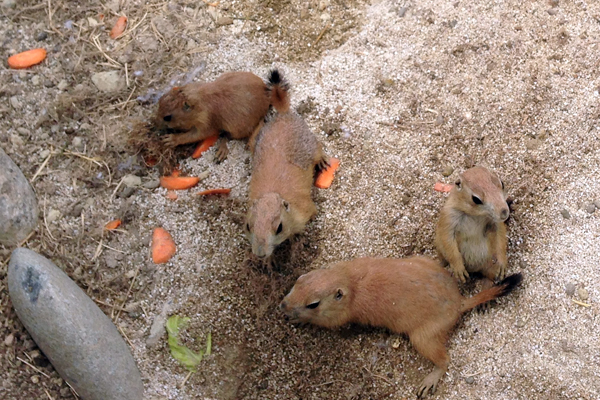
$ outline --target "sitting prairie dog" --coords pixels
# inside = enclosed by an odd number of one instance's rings
[[[220,134],[222,138],[217,151],[217,161],[223,161],[228,153],[227,142],[229,138],[242,139],[256,134],[264,124],[264,119],[271,105],[275,106],[290,107],[280,100],[287,97],[287,87],[278,70],[272,70],[269,75],[269,81],[265,84],[262,79],[250,72],[235,72],[225,73],[211,83],[191,83],[181,87],[176,87],[161,97],[155,123],[159,127],[181,132],[164,135],[163,142],[171,147],[200,141],[208,137]]]
[[[329,269],[314,270],[299,277],[293,288],[279,306],[291,323],[310,323],[329,328],[339,327],[347,323],[356,323],[387,328],[396,333],[406,333],[416,350],[435,364],[433,371],[423,380],[417,390],[419,399],[428,393],[434,394],[439,380],[446,372],[450,361],[445,345],[448,335],[462,314],[478,305],[508,294],[522,281],[522,274],[511,275],[497,285],[485,290],[470,298],[465,298],[460,294],[457,284],[450,274],[435,261],[429,258],[416,256],[404,259],[389,259],[361,258],[336,264]]]
[[[463,172],[450,192],[449,196],[441,211],[436,230],[435,243],[438,252],[444,263],[449,264],[454,274],[460,281],[465,282],[469,276],[469,272],[480,272],[487,280],[484,284],[484,288],[491,286],[496,278],[503,279],[506,273],[507,259],[507,245],[506,228],[504,223],[509,215],[509,209],[503,183],[496,174],[481,166],[477,166]]]
[[[276,107],[280,112],[262,128],[255,141],[250,143],[253,154],[252,175],[249,187],[249,201],[246,219],[246,233],[252,246],[252,252],[257,256],[264,259],[270,264],[273,251],[280,244],[289,238],[304,231],[306,223],[316,214],[316,207],[311,197],[315,168],[321,169],[325,167],[328,159],[317,139],[305,122],[298,114],[283,107]],[[284,98],[288,105],[290,100]]]

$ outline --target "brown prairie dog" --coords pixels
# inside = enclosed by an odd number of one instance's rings
[[[503,184],[496,174],[481,166],[477,166],[463,172],[457,181],[441,211],[436,230],[435,244],[440,256],[445,263],[449,264],[454,274],[460,281],[465,282],[469,276],[469,272],[478,272],[484,275],[488,280],[483,287],[490,287],[496,278],[502,279],[506,275],[507,257],[507,245],[506,228],[504,222],[510,215]]]
[[[272,253],[277,246],[289,238],[304,231],[306,223],[316,214],[316,207],[311,197],[315,167],[322,168],[327,164],[327,158],[318,140],[301,117],[293,111],[279,113],[265,125],[257,136],[255,145],[251,147],[253,151],[252,175],[249,187],[249,201],[246,219],[246,232],[252,246],[252,252],[257,256],[271,262]]]
[[[156,126],[179,132],[163,136],[164,144],[173,147],[184,144],[193,143],[218,134],[223,136],[217,151],[217,159],[222,162],[228,154],[227,143],[228,138],[243,139],[257,133],[264,123],[263,121],[271,105],[287,107],[285,103],[279,100],[283,97],[287,98],[287,86],[276,69],[269,73],[269,81],[266,85],[261,78],[249,72],[232,72],[224,74],[211,83],[191,83],[181,87],[176,87],[160,98],[156,121]]]
[[[329,269],[314,270],[299,277],[293,288],[280,304],[280,308],[292,323],[310,323],[332,329],[350,322],[387,328],[396,333],[406,333],[416,350],[435,364],[435,368],[422,382],[416,391],[419,398],[435,391],[439,380],[447,370],[450,361],[445,345],[448,335],[462,314],[476,306],[507,294],[513,290],[522,280],[522,274],[511,275],[496,285],[467,299],[460,294],[457,284],[450,274],[435,261],[425,257],[413,257],[404,259],[387,259],[361,258],[336,264]]]

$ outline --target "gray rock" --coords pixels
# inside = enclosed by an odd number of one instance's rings
[[[43,31],[40,31],[36,36],[36,41],[41,41],[45,40],[48,36],[47,32]]]
[[[30,250],[23,248],[18,248],[13,251],[8,268],[8,285],[10,298],[18,316],[39,347],[43,351],[60,375],[73,386],[82,399],[91,400],[119,399],[124,400],[141,400],[143,396],[143,387],[139,371],[128,348],[110,319],[93,302],[65,273],[44,257]]]
[[[594,204],[596,208],[600,209],[600,199],[596,200],[592,203]]]
[[[10,97],[9,101],[11,105],[14,109],[18,110],[21,108],[21,104],[17,96],[13,96],[11,97]]]
[[[575,284],[571,283],[567,283],[567,284],[565,287],[565,291],[568,296],[573,296],[575,292],[576,288]]]
[[[60,91],[64,90],[69,86],[66,80],[62,80],[58,83],[57,87]]]
[[[119,194],[118,196],[121,198],[127,198],[131,196],[135,191],[135,188],[131,187],[125,187]]]
[[[465,378],[465,382],[468,384],[473,384],[474,382],[475,381],[473,376],[470,376]]]
[[[38,209],[36,197],[29,183],[18,167],[2,149],[0,149],[0,243],[6,246],[12,246],[16,245],[28,236],[31,231],[37,226],[38,218]]]
[[[2,7],[9,8],[14,8],[16,5],[16,0],[3,0],[2,5]]]
[[[589,203],[591,204],[587,204],[584,208],[585,211],[591,214],[595,213],[596,207],[593,203]]]
[[[152,180],[147,182],[142,185],[144,188],[153,190],[154,189],[158,188],[160,185],[160,180],[156,179],[157,180]]]
[[[397,12],[398,16],[402,18],[403,17],[405,16],[408,9],[407,7],[400,7]]]
[[[571,217],[571,216],[570,212],[566,209],[562,209],[560,212],[563,217],[563,218],[568,219],[572,218]]]
[[[112,93],[117,92],[123,89],[125,85],[125,81],[123,77],[119,71],[107,71],[93,74],[91,79],[95,86],[101,91],[107,93]]]

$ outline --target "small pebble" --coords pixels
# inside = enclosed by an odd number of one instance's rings
[[[48,79],[45,79],[43,85],[48,88],[49,88],[54,86],[54,82]]]
[[[9,101],[10,101],[11,106],[17,110],[21,108],[21,104],[17,97],[16,96],[12,96]]]
[[[4,345],[8,347],[11,346],[14,342],[14,335],[11,333],[6,337],[4,341]]]
[[[142,185],[144,188],[152,190],[158,188],[160,185],[160,180],[156,179],[157,180],[152,180],[147,182]]]
[[[39,75],[34,75],[31,79],[32,84],[37,86],[38,85],[40,84],[40,79]]]
[[[588,293],[586,289],[581,288],[579,289],[578,290],[578,295],[581,300],[587,300],[588,298]]]
[[[560,212],[563,217],[563,218],[568,219],[572,218],[571,217],[570,212],[566,209],[562,209]]]
[[[558,10],[554,8],[547,10],[547,12],[548,14],[553,16],[557,14],[558,14]]]
[[[47,32],[43,31],[42,31],[37,34],[36,39],[37,41],[41,41],[45,40],[48,36]]]
[[[216,22],[216,25],[219,26],[224,26],[233,24],[233,19],[229,17],[219,17]]]
[[[131,174],[127,174],[129,175],[124,176],[121,183],[127,187],[141,186],[141,178],[138,176]]]
[[[320,11],[322,11],[329,6],[329,0],[322,0],[319,2],[318,9]]]
[[[473,384],[474,382],[474,377],[470,376],[465,378],[465,382],[468,384]]]
[[[58,89],[62,91],[63,90],[65,90],[68,86],[68,84],[66,80],[61,80],[58,84]]]
[[[46,219],[47,223],[51,223],[57,220],[61,217],[61,215],[60,211],[55,209],[51,209],[48,213]]]
[[[443,168],[442,174],[445,178],[446,177],[450,176],[454,171],[453,167],[451,166],[447,166]]]
[[[439,113],[436,119],[435,124],[439,126],[442,125],[443,125],[444,121],[444,117],[440,114]]]
[[[2,6],[6,8],[14,8],[16,5],[16,0],[5,0],[2,2]]]
[[[594,204],[596,208],[600,209],[600,198],[599,200],[596,200],[592,203]]]
[[[131,196],[135,191],[136,190],[132,187],[125,187],[119,194],[118,196],[121,198],[127,198]]]
[[[593,214],[595,212],[596,208],[596,206],[592,203],[589,204],[584,207],[585,211],[591,214]]]
[[[78,148],[82,147],[83,145],[83,139],[80,137],[79,136],[75,136],[72,141],[72,143],[73,147]]]
[[[402,7],[400,8],[399,8],[397,13],[400,18],[404,17],[408,9],[407,7]]]
[[[573,296],[575,292],[576,288],[575,284],[571,283],[567,283],[565,287],[565,291],[568,296]]]
[[[31,375],[31,379],[32,383],[36,384],[39,383],[39,377],[37,375],[33,375],[32,377]]]

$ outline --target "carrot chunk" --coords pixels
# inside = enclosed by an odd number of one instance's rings
[[[188,177],[170,176],[160,177],[160,185],[165,188],[169,190],[183,190],[188,189],[196,185],[200,180],[198,177]]]
[[[120,226],[122,222],[120,219],[116,219],[116,220],[111,221],[106,224],[105,227],[106,230],[112,230],[116,229]]]
[[[111,39],[115,39],[122,35],[126,28],[127,24],[127,17],[123,16],[121,16],[117,21],[111,30],[109,35]]]
[[[206,151],[215,144],[218,139],[218,135],[214,135],[207,138],[200,142],[194,151],[192,155],[192,159],[196,159],[200,157],[202,153]]]
[[[449,192],[452,190],[453,186],[454,185],[449,184],[445,184],[440,182],[436,182],[434,186],[434,190],[440,192]]]
[[[218,189],[211,189],[203,191],[196,193],[196,195],[206,196],[207,195],[227,194],[231,193],[231,189],[225,188],[220,188]]]
[[[152,258],[154,263],[159,264],[165,263],[169,261],[176,252],[176,246],[170,234],[163,228],[155,228],[153,232],[151,248],[152,252]]]
[[[320,172],[315,181],[315,186],[322,189],[326,189],[330,187],[333,181],[335,172],[339,167],[340,163],[339,159],[335,158],[331,158],[329,161],[330,166],[324,170]]]
[[[40,63],[46,58],[47,53],[44,48],[38,48],[16,54],[8,58],[8,64],[10,68],[17,69],[24,69]]]

